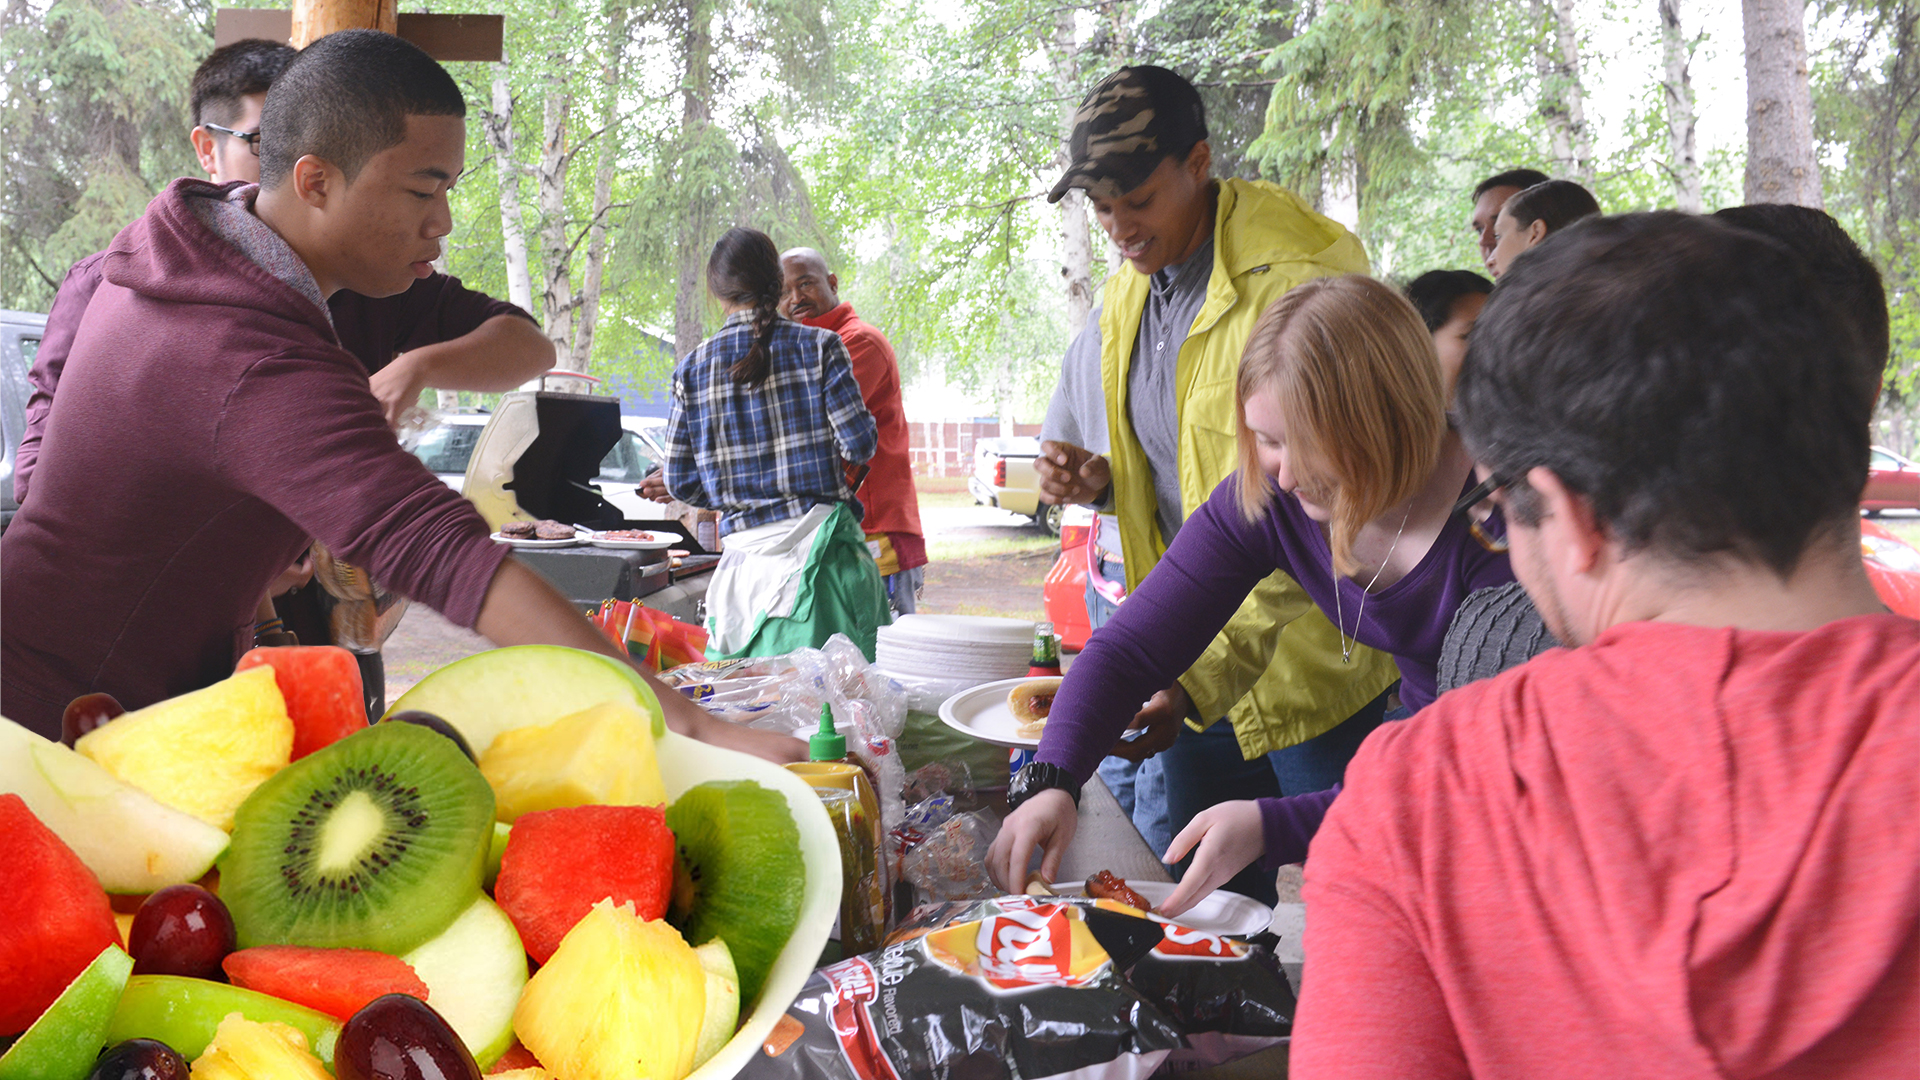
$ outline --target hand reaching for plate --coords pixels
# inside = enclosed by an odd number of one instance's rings
[[[1241,870],[1262,856],[1264,849],[1263,821],[1256,801],[1244,800],[1221,803],[1202,811],[1175,837],[1161,861],[1170,864],[1176,863],[1191,850],[1195,856],[1175,891],[1159,906],[1159,913],[1174,919],[1193,907],[1198,901],[1222,886]]]

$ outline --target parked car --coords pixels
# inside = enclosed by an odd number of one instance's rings
[[[0,310],[0,439],[4,439],[4,455],[0,459],[0,531],[4,531],[18,509],[13,490],[13,479],[18,449],[26,428],[25,407],[31,392],[28,374],[34,361],[46,321],[44,314]]]
[[[977,504],[991,506],[1026,516],[1053,536],[1061,535],[1063,507],[1041,502],[1038,477],[1033,465],[1039,454],[1039,439],[1032,437],[1003,437],[980,440],[976,443],[974,468],[968,479],[968,489]]]
[[[1052,622],[1062,647],[1070,651],[1078,651],[1084,647],[1092,632],[1085,602],[1086,578],[1088,571],[1086,545],[1091,541],[1096,525],[1096,514],[1086,506],[1062,507],[1059,554],[1043,585],[1043,603],[1047,618]]]
[[[1885,509],[1920,509],[1920,465],[1886,448],[1878,446],[1871,448],[1870,475],[1862,496],[1862,506],[1869,516],[1876,516]]]
[[[621,437],[603,459],[593,485],[628,519],[654,521],[670,519],[665,506],[642,496],[638,490],[641,481],[664,456],[658,441],[665,422],[652,418],[623,416]],[[462,491],[468,466],[490,414],[461,412],[443,415],[439,424],[423,433],[412,451],[453,490]]]
[[[1920,618],[1920,551],[1875,522],[1862,521],[1862,547],[1863,563],[1879,598],[1895,613],[1914,618]]]

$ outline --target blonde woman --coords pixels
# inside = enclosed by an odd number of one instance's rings
[[[1041,871],[1050,881],[1076,828],[1077,792],[1143,701],[1184,673],[1258,582],[1278,568],[1292,575],[1347,638],[1393,654],[1402,672],[1401,699],[1409,712],[1434,698],[1435,667],[1454,608],[1472,591],[1513,581],[1498,519],[1477,523],[1455,506],[1492,488],[1476,484],[1471,460],[1446,421],[1444,380],[1432,338],[1411,303],[1387,286],[1363,276],[1311,280],[1285,294],[1261,316],[1243,355],[1236,386],[1240,467],[1187,522],[1157,567],[1076,660],[1059,694],[1033,764],[1015,779],[1011,812],[989,855],[989,868],[1005,887],[1021,888],[1033,846],[1043,847]],[[1272,867],[1298,861],[1332,794],[1222,804],[1202,813],[1175,839],[1165,858],[1173,862],[1198,845],[1192,865],[1162,911],[1176,915],[1263,854]]]

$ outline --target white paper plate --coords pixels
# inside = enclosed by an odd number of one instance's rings
[[[1154,917],[1196,930],[1229,936],[1244,937],[1268,930],[1274,916],[1274,910],[1247,896],[1224,890],[1217,890],[1200,899],[1189,911],[1168,920],[1154,912]],[[1177,888],[1175,883],[1129,880],[1125,884],[1158,908]],[[1053,885],[1054,891],[1062,895],[1084,895],[1084,882],[1066,882]]]
[[[974,687],[951,696],[940,705],[939,718],[951,727],[980,741],[1003,747],[1032,749],[1038,746],[1039,738],[1026,738],[1017,734],[1018,723],[1008,706],[1008,696],[1012,689],[1029,681],[1030,677],[1004,679]]]
[[[1016,643],[1030,648],[1035,626],[1031,621],[996,617],[928,614],[915,613],[903,616],[878,631],[881,637],[904,645],[919,642],[971,641],[1001,643]]]
[[[496,532],[490,535],[492,540],[519,548],[539,549],[577,546],[582,542],[578,535],[572,538],[552,540],[528,539],[506,537]]]
[[[675,543],[684,541],[675,533],[649,531],[646,539],[609,538],[599,533],[592,533],[586,537],[587,543],[597,548],[621,550],[657,550],[671,547]]]

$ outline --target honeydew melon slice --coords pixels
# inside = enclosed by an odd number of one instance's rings
[[[654,692],[633,668],[611,657],[562,646],[526,645],[499,648],[475,654],[434,671],[393,702],[386,716],[411,709],[440,716],[462,734],[477,757],[483,754],[502,731],[529,725],[545,725],[611,700],[631,704],[649,716],[656,739],[665,732],[664,713]]]

